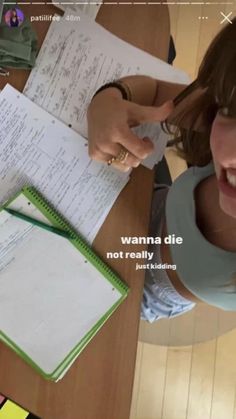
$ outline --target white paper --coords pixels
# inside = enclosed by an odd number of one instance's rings
[[[65,123],[71,124],[74,130],[87,138],[87,125],[86,114],[88,105],[95,91],[103,84],[126,75],[145,74],[163,80],[185,84],[189,84],[189,77],[182,71],[176,69],[162,61],[118,38],[81,13],[79,22],[71,22],[66,20],[66,14],[60,22],[52,22],[37,59],[36,66],[32,71],[24,90],[24,92],[29,98]],[[155,162],[161,159],[158,144],[163,142],[159,138],[160,130],[158,126],[157,133],[151,129],[152,133],[151,139],[154,143],[156,152],[144,165],[151,168]],[[146,133],[141,129],[143,136],[150,134],[150,129]]]
[[[153,153],[144,160],[142,164],[147,168],[152,169],[158,162],[162,160],[169,137],[166,133],[162,131],[160,123],[146,123],[131,129],[139,138],[149,137],[147,138],[151,139],[154,145],[154,149]]]
[[[33,184],[61,214],[65,216],[78,232],[84,236],[88,242],[92,242],[112,206],[128,179],[127,175],[98,162],[93,161],[88,157],[87,142],[78,134],[40,108],[9,85],[8,84],[0,94],[0,187],[1,193],[0,204],[10,198],[26,184]]]
[[[95,267],[86,261],[79,251],[66,239],[1,211],[0,216],[0,329],[46,373],[52,373],[55,369],[97,322],[121,297],[121,293],[113,287]],[[32,203],[28,206],[28,199],[22,195],[9,206],[36,218],[44,218]]]

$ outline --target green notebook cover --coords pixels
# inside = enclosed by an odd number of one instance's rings
[[[49,221],[52,225],[65,231],[71,234],[73,238],[69,240],[72,246],[74,246],[86,259],[90,263],[95,267],[112,286],[115,289],[120,292],[120,299],[108,309],[104,314],[83,337],[70,351],[67,355],[57,366],[51,373],[47,373],[40,368],[35,362],[2,331],[0,333],[0,339],[10,347],[35,369],[45,378],[51,380],[56,381],[62,377],[77,357],[102,326],[126,297],[128,293],[128,287],[110,267],[99,257],[95,253],[82,237],[80,237],[65,219],[55,210],[51,206],[35,188],[31,187],[26,187],[17,195],[3,206],[6,207],[13,203],[16,198],[23,194]]]

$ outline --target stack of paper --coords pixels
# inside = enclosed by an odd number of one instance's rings
[[[92,160],[88,157],[87,143],[81,136],[32,102],[9,85],[8,84],[0,94],[0,186],[1,192],[0,203],[4,202],[12,196],[26,184],[31,184],[44,194],[48,200],[74,227],[88,242],[92,242],[116,199],[128,180],[128,176],[108,166]]]
[[[81,12],[79,22],[69,22],[66,18],[68,11],[59,22],[52,22],[38,57],[36,65],[29,78],[24,90],[26,96],[62,121],[69,125],[86,138],[87,134],[87,123],[86,116],[87,108],[95,91],[105,83],[124,76],[137,74],[147,75],[162,80],[179,83],[188,84],[189,78],[185,72],[176,69],[157,58],[123,41],[106,30]],[[160,124],[156,123],[147,129],[147,126],[135,128],[136,134],[142,138],[149,135],[155,144],[155,151],[151,158],[143,164],[152,169],[154,164],[162,158],[165,146],[168,138],[163,132],[160,138]]]

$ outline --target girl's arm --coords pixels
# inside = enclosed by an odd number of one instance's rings
[[[173,100],[178,94],[186,88],[186,85],[173,83],[168,82],[155,79],[145,76],[128,76],[120,79],[120,80],[126,82],[124,83],[128,85],[132,95],[132,102],[145,106],[159,106],[169,100]]]

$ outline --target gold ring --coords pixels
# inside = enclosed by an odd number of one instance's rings
[[[119,153],[115,159],[115,161],[117,161],[123,164],[124,164],[127,158],[129,153],[126,149],[122,148]]]
[[[116,159],[116,157],[112,157],[112,158],[108,160],[107,165],[110,166]]]
[[[108,160],[107,164],[109,167],[112,163],[117,162],[124,164],[127,158],[129,153],[126,149],[122,148],[118,154],[117,157],[114,157],[114,156]]]

